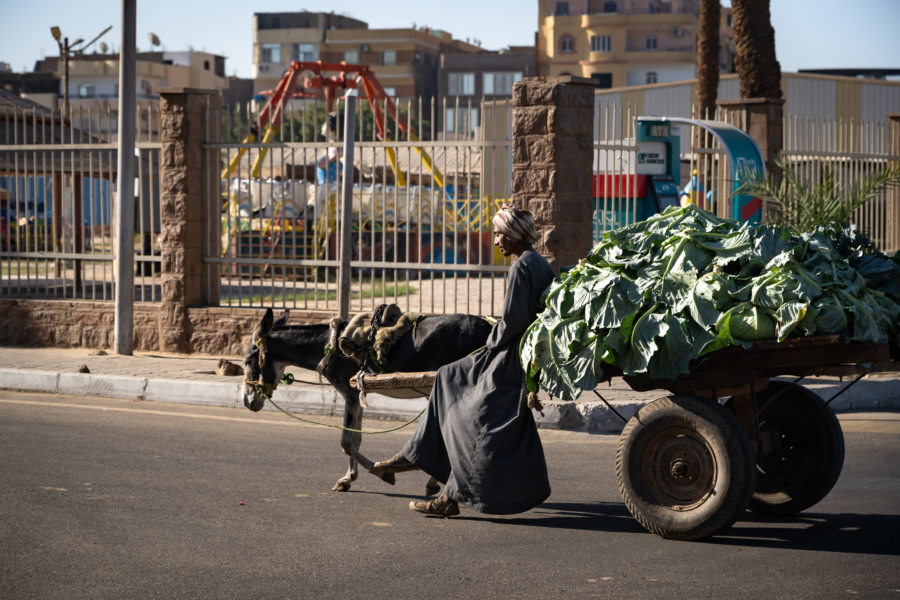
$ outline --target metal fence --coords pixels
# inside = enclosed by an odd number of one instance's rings
[[[820,185],[830,177],[838,190],[846,192],[858,187],[890,164],[900,160],[900,149],[891,147],[891,127],[898,128],[899,123],[869,120],[857,122],[851,120],[811,118],[790,115],[785,121],[783,160],[790,165],[800,181],[811,188]],[[900,250],[900,199],[895,192],[885,191],[867,202],[854,212],[853,221],[881,250],[891,253]],[[900,140],[896,130],[892,139]]]
[[[351,312],[365,311],[388,301],[413,312],[495,314],[500,312],[508,263],[493,247],[490,222],[498,207],[510,197],[510,103],[437,105],[409,101],[396,103],[402,119],[388,119],[388,142],[381,139],[372,120],[389,112],[386,102],[372,104],[357,102],[352,183]],[[208,200],[221,208],[220,243],[206,252],[209,267],[217,270],[220,304],[234,306],[266,306],[329,311],[337,311],[341,193],[344,184],[343,137],[343,106],[340,102],[330,112],[319,102],[295,101],[285,110],[278,133],[269,133],[246,106],[223,109],[220,142],[206,145],[211,166],[221,173],[220,184]],[[408,122],[405,132],[399,120]]]
[[[109,111],[78,108],[65,120],[60,113],[25,102],[6,100],[0,104],[0,294],[4,297],[109,300],[114,299],[113,255],[117,170],[117,147],[109,132],[116,132],[116,116]],[[137,274],[135,296],[136,301],[154,301],[159,299],[159,250],[156,239],[159,229],[159,144],[157,140],[159,113],[156,109],[142,111],[138,119],[136,163],[136,214],[135,249]]]
[[[410,126],[405,132],[396,119],[389,119],[388,142],[377,135],[373,116],[387,107],[358,103],[352,179],[352,312],[370,310],[384,302],[394,302],[409,312],[499,314],[509,263],[493,248],[490,221],[500,205],[511,197],[511,102],[439,104],[403,101],[397,107]],[[252,107],[226,107],[216,116],[220,131],[205,148],[209,168],[221,175],[207,199],[220,217],[205,256],[221,305],[243,307],[270,306],[332,312],[337,310],[338,237],[343,176],[341,125],[321,103],[298,99],[285,110],[282,126],[267,140]],[[22,103],[0,102],[0,297],[112,300],[116,177],[115,114],[80,107],[66,120],[57,112]],[[855,185],[885,165],[900,160],[899,130],[891,134],[884,125],[786,117],[783,156],[812,185],[832,169],[841,188]],[[635,111],[625,106],[600,103],[595,114],[594,239],[633,220],[634,207],[644,195],[636,174]],[[136,137],[135,299],[141,303],[160,300],[160,109],[141,109]],[[682,129],[681,185],[720,216],[730,216],[729,195],[716,191],[733,189],[727,157],[715,141]],[[854,221],[886,252],[900,250],[900,201],[896,192],[884,194],[857,211]],[[339,103],[331,113],[341,116],[344,107]]]
[[[900,140],[900,123],[877,121],[854,122],[835,119],[809,118],[787,115],[784,121],[782,160],[792,168],[800,183],[811,188],[821,184],[830,172],[838,190],[846,192],[861,184],[888,165],[900,161],[900,147],[890,147],[891,140]],[[647,192],[636,170],[637,151],[635,121],[638,116],[632,107],[612,102],[599,102],[595,115],[594,206],[594,239],[598,241],[604,232],[631,223],[639,212],[636,208]],[[722,217],[732,217],[733,172],[727,154],[716,139],[698,128],[682,127],[679,173],[682,199],[687,198]],[[888,189],[856,210],[852,220],[881,250],[890,253],[900,250],[900,194]],[[712,119],[746,129],[743,113],[717,110]]]

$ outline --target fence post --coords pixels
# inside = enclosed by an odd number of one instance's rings
[[[187,309],[193,306],[204,306],[215,302],[218,287],[211,277],[218,277],[218,269],[204,269],[204,251],[211,227],[209,206],[213,204],[217,163],[207,164],[204,146],[208,135],[216,136],[218,125],[211,123],[219,100],[218,91],[186,88],[160,90],[162,156],[161,160],[160,233],[162,291],[160,317],[160,351],[191,352],[191,327]]]
[[[349,318],[351,287],[351,270],[350,265],[352,250],[351,238],[352,230],[352,203],[354,168],[354,150],[356,121],[356,97],[349,95],[344,98],[345,106],[344,127],[342,188],[341,201],[341,214],[339,281],[338,293],[339,315],[344,320]]]
[[[594,86],[588,79],[567,76],[551,78],[527,78],[515,84],[513,90],[513,140],[512,199],[514,204],[533,213],[539,239],[534,248],[546,258],[557,273],[565,266],[573,265],[589,253],[592,243],[593,201],[592,196],[592,166],[594,110]]]
[[[892,253],[900,251],[900,190],[897,186],[893,186],[887,192],[886,229],[887,235],[886,243],[887,247],[882,249],[887,253]],[[889,121],[889,160],[895,161],[900,160],[900,113],[887,113],[887,117]]]

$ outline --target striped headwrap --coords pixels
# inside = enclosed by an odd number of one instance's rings
[[[510,205],[504,204],[492,219],[492,223],[493,227],[496,232],[502,233],[514,241],[524,242],[531,245],[537,242],[538,238],[531,212]]]

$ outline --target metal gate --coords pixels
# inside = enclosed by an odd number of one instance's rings
[[[417,141],[405,138],[394,120],[389,141],[377,139],[371,109],[362,102],[357,104],[353,167],[351,228],[352,268],[351,312],[369,310],[384,302],[396,303],[404,310],[427,313],[500,314],[508,264],[492,245],[490,221],[499,206],[510,197],[510,103],[448,106],[409,101],[398,104],[401,112],[415,130]],[[305,100],[291,102],[284,111],[282,126],[270,142],[252,142],[261,131],[253,107],[230,107],[220,115],[221,142],[207,145],[211,167],[220,171],[219,187],[208,200],[221,208],[219,247],[207,251],[207,262],[219,271],[221,304],[232,306],[270,306],[332,312],[337,310],[337,274],[343,176],[343,103],[330,115],[322,103]]]

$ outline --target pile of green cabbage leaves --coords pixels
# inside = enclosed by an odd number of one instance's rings
[[[539,385],[552,396],[571,400],[603,379],[603,363],[614,365],[626,375],[646,373],[654,379],[671,379],[690,370],[692,361],[719,349],[733,345],[749,347],[755,340],[820,335],[841,334],[846,341],[885,342],[896,338],[900,322],[900,252],[892,258],[874,250],[870,241],[852,227],[833,226],[802,234],[778,226],[754,226],[718,217],[694,206],[672,208],[649,219],[606,234],[585,259],[556,279],[545,293],[545,308],[523,336],[519,351],[529,389],[536,392]]]

